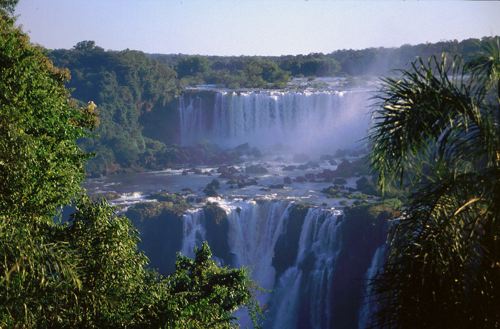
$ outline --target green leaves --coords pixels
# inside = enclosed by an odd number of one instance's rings
[[[449,64],[445,55],[440,60],[433,58],[427,64],[418,59],[409,71],[402,71],[401,79],[385,78],[379,97],[379,107],[375,112],[375,123],[370,135],[373,146],[371,158],[373,168],[379,175],[379,182],[383,186],[396,180],[401,185],[405,185],[412,191],[404,214],[393,224],[389,239],[389,251],[387,261],[374,283],[380,307],[374,325],[385,328],[472,328],[500,326],[500,318],[495,306],[500,304],[500,273],[498,265],[500,258],[500,163],[498,155],[500,150],[500,125],[498,87],[499,80],[491,84],[499,56],[482,55],[466,65],[456,58]],[[487,48],[494,53],[498,47],[498,37],[491,43],[497,47]]]
[[[228,328],[232,326],[231,313],[250,299],[249,284],[246,272],[218,267],[211,257],[210,249],[205,245],[197,252],[195,260],[179,258],[179,269],[172,277],[166,278],[147,268],[148,259],[137,249],[138,233],[127,218],[116,216],[114,208],[105,202],[91,203],[84,194],[80,185],[84,176],[83,167],[88,156],[77,146],[77,139],[82,137],[98,123],[96,106],[91,101],[82,109],[76,108],[63,84],[69,72],[55,68],[39,49],[29,44],[27,37],[14,27],[13,19],[0,18],[0,281],[0,328]],[[70,204],[76,208],[70,220],[65,222],[54,220],[61,208]],[[75,52],[97,52],[101,51],[91,43],[79,44]],[[145,58],[132,52],[126,54],[125,58]]]
[[[80,125],[82,112],[73,106],[69,100],[69,95],[60,78],[59,72],[47,59],[39,49],[30,45],[24,35],[13,26],[13,21],[6,18],[0,21],[0,47],[2,51],[0,65],[0,128],[0,206],[0,213],[44,215],[54,214],[56,207],[67,204],[80,189],[79,184],[83,178],[83,167],[86,157],[76,144],[76,139],[85,136],[88,125]]]
[[[232,313],[242,305],[249,304],[252,298],[249,288],[250,284],[246,271],[241,269],[219,268],[211,258],[212,256],[208,243],[204,243],[199,249],[195,250],[195,258],[191,259],[179,255],[177,260],[175,273],[167,279],[168,287],[171,298],[165,308],[168,314],[166,315],[168,326],[174,328],[229,328],[234,327]]]

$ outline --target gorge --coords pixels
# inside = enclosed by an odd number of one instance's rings
[[[117,194],[111,202],[122,208],[141,232],[141,247],[151,261],[151,265],[163,273],[173,273],[176,252],[193,257],[193,249],[207,240],[218,262],[222,265],[247,268],[252,278],[262,290],[257,290],[257,299],[264,311],[263,328],[344,328],[365,327],[374,306],[369,305],[367,282],[381,264],[381,251],[384,247],[388,220],[394,216],[390,207],[379,207],[379,196],[360,193],[357,182],[369,174],[365,169],[341,169],[357,163],[366,168],[362,141],[369,124],[367,107],[369,95],[366,89],[339,91],[332,88],[320,90],[217,90],[204,88],[186,91],[179,99],[179,127],[181,144],[188,145],[210,142],[225,148],[239,147],[243,144],[259,150],[258,154],[242,156],[238,163],[219,167],[199,166],[100,178],[89,181],[87,187],[94,194]],[[206,185],[217,179],[216,196],[206,197]],[[175,209],[174,197],[188,201],[183,209]],[[250,325],[248,316],[239,311],[240,323],[244,326]],[[320,192],[331,188],[338,192],[336,197]],[[338,152],[342,147],[359,151]]]

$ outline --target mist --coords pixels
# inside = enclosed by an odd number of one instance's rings
[[[370,124],[369,105],[370,92],[363,90],[337,91],[261,91],[238,92],[216,91],[209,93],[188,93],[182,96],[180,103],[181,133],[181,142],[185,145],[207,142],[228,148],[247,143],[266,152],[282,151],[312,155],[334,152],[338,149],[362,147]]]

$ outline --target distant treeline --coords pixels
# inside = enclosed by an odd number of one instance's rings
[[[341,50],[328,54],[291,55],[287,56],[214,56],[147,54],[134,50],[106,51],[91,41],[81,41],[71,49],[46,50],[57,67],[69,68],[72,77],[67,86],[72,90],[72,96],[83,104],[91,100],[97,104],[100,118],[100,125],[97,131],[98,138],[81,140],[81,145],[88,151],[94,152],[96,156],[88,165],[87,172],[93,175],[109,174],[125,170],[158,169],[176,163],[198,161],[203,156],[215,151],[212,147],[190,150],[177,147],[178,117],[176,97],[187,85],[210,84],[231,88],[282,88],[294,77],[386,75],[394,69],[407,67],[417,56],[426,57],[444,52],[467,59],[477,54],[481,44],[490,38],[422,44],[414,46],[407,45],[397,48],[371,48],[360,50]]]
[[[258,87],[282,87],[292,77],[316,77],[335,76],[382,75],[389,74],[392,70],[404,68],[417,57],[425,58],[445,52],[451,55],[461,55],[466,60],[474,56],[479,50],[481,44],[493,37],[485,37],[481,39],[468,39],[461,41],[446,41],[413,45],[406,45],[396,48],[368,48],[360,50],[339,50],[328,54],[318,53],[313,53],[306,55],[267,56],[210,56],[175,54],[153,54],[147,55],[175,69],[182,84],[215,84],[231,88]]]

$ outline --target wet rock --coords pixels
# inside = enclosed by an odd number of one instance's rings
[[[221,188],[220,187],[220,183],[217,179],[213,179],[209,184],[207,184],[203,191],[206,195],[207,196],[213,197],[218,196],[217,189]]]
[[[259,164],[255,165],[246,166],[245,171],[247,174],[264,174],[268,173],[268,170],[262,165]]]
[[[328,169],[324,169],[321,173],[316,174],[317,179],[322,180],[325,182],[331,182],[334,176],[334,171]]]
[[[328,187],[323,189],[320,191],[328,196],[326,197],[333,198],[339,198],[343,197],[343,193],[341,193],[340,189],[336,186],[330,186]]]
[[[284,184],[273,184],[268,187],[271,189],[284,189]]]
[[[222,166],[217,169],[217,173],[219,173],[221,178],[230,179],[234,178],[235,175],[239,173],[238,169],[234,168],[236,167],[228,166]]]
[[[203,174],[202,170],[198,168],[191,168],[187,171],[192,173],[195,174],[199,175]]]
[[[342,160],[335,171],[335,176],[340,177],[350,177],[362,175],[369,175],[370,173],[369,165],[369,161],[366,157],[362,158],[356,159],[351,162],[347,160]]]
[[[301,165],[297,166],[297,169],[303,170],[310,169],[315,169],[320,167],[318,162],[310,161],[306,163]]]
[[[299,177],[295,177],[294,181],[300,183],[304,183],[308,180],[303,176],[297,176]]]
[[[246,179],[248,180],[239,181],[238,184],[237,184],[239,188],[248,187],[246,186],[256,185],[258,184],[256,179]]]
[[[347,183],[347,181],[345,179],[341,178],[335,178],[333,181],[334,184],[337,185],[346,185]]]
[[[285,171],[292,171],[297,169],[297,167],[293,165],[288,165],[286,166],[285,166],[282,168],[284,172]]]
[[[311,182],[315,182],[316,180],[316,175],[312,173],[306,173],[305,176],[306,179]]]

